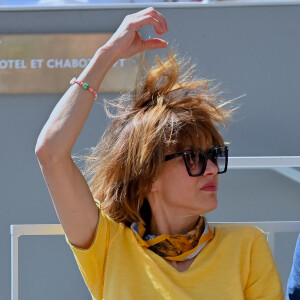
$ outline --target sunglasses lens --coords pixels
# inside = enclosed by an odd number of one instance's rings
[[[222,173],[226,171],[227,165],[227,152],[225,147],[217,147],[219,148],[215,148],[212,154],[212,160],[216,165],[218,168],[218,173]]]
[[[192,175],[197,175],[201,174],[203,167],[204,163],[204,159],[202,154],[201,156],[201,152],[195,151],[190,152],[192,153],[187,153],[186,155],[186,159],[189,170]]]
[[[221,147],[214,147],[209,150],[206,154],[200,150],[193,150],[189,152],[185,153],[185,160],[187,165],[188,171],[191,176],[200,176],[204,174],[207,159],[211,160],[218,168],[218,174],[226,172],[227,168],[228,158],[228,148],[225,146]]]

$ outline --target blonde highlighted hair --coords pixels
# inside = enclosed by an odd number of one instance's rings
[[[122,94],[118,99],[106,101],[106,107],[107,113],[113,120],[103,136],[90,155],[85,157],[85,175],[90,177],[89,183],[93,196],[100,200],[102,210],[117,222],[123,222],[128,225],[133,222],[143,220],[149,220],[151,213],[146,197],[150,190],[153,182],[164,162],[165,155],[176,149],[182,149],[187,138],[189,138],[195,146],[200,147],[204,142],[214,145],[223,145],[224,141],[217,129],[216,125],[225,125],[230,118],[233,109],[226,109],[224,105],[230,102],[221,99],[216,87],[210,87],[212,81],[193,78],[195,64],[191,66],[189,61],[181,57],[175,52],[169,52],[164,60],[156,55],[156,64],[151,68],[147,66],[144,78],[140,75],[137,79],[135,88],[127,93]],[[112,115],[111,108],[117,109],[116,114]]]

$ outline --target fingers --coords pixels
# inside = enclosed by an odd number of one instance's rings
[[[166,20],[161,13],[160,13],[152,7],[150,7],[146,9],[146,13],[148,13],[155,18],[161,23],[163,28],[165,32],[169,31],[168,28]]]
[[[138,29],[145,25],[152,25],[154,28],[157,34],[161,35],[165,33],[166,33],[166,31],[162,23],[158,20],[155,18],[149,15],[147,15],[139,18],[138,23],[137,21],[136,25],[138,28]]]
[[[161,23],[162,21],[164,26],[165,32],[168,32],[169,31],[166,20],[162,15],[162,13],[161,15],[158,11],[154,10],[154,12],[158,14],[159,18],[161,21]]]
[[[152,7],[149,7],[135,14],[137,17],[136,22],[134,22],[136,27],[136,30],[140,29],[142,26],[147,25],[152,25],[157,33],[158,34],[160,35],[165,33],[169,31],[168,28],[166,20],[161,14]]]
[[[169,44],[165,41],[157,38],[153,38],[153,39],[142,41],[143,45],[143,51],[155,49],[160,48],[166,48],[168,45]]]

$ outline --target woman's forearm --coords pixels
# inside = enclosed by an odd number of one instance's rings
[[[155,38],[146,40],[142,40],[138,31],[143,25],[152,25],[155,29],[158,35],[162,35],[168,31],[165,19],[152,6],[137,13],[126,16],[117,30],[106,44],[98,50],[88,65],[77,79],[89,84],[94,90],[98,90],[104,77],[109,70],[118,59],[131,57],[136,54],[150,49],[163,48],[167,48],[167,42],[161,39]],[[73,147],[87,119],[94,101],[94,95],[77,84],[73,84],[63,96],[55,107],[48,120],[44,126],[38,138],[35,151],[38,157],[40,162],[47,161],[61,161],[61,159],[69,158]]]
[[[73,84],[66,92],[55,107],[43,128],[38,138],[35,150],[37,155],[43,158],[57,160],[71,155],[71,151],[88,117],[94,101],[94,95],[77,84]],[[98,90],[105,75],[117,60],[117,59],[112,50],[107,47],[101,47],[96,53],[88,65],[77,79],[88,83],[94,90]]]

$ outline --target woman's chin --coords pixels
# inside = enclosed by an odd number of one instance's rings
[[[204,203],[202,203],[201,207],[198,207],[197,210],[201,211],[201,214],[204,214],[212,211],[216,209],[218,205],[217,197],[211,197],[209,200]]]

